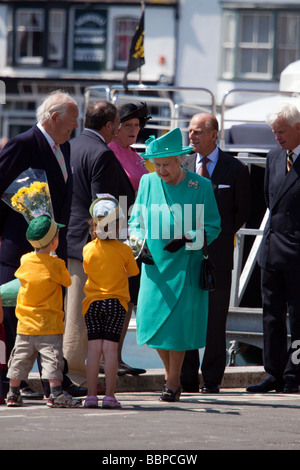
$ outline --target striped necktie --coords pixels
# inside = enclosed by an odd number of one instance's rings
[[[289,172],[294,162],[293,160],[293,156],[294,152],[290,150],[289,152],[288,150],[287,159],[287,172]]]
[[[199,170],[198,174],[206,178],[210,179],[210,176],[206,166],[207,164],[210,160],[208,157],[203,157],[201,162],[202,164]]]
[[[54,153],[56,157],[62,171],[65,181],[67,181],[68,176],[64,157],[59,145],[54,145],[53,148]]]

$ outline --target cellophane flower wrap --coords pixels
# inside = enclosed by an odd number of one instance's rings
[[[13,209],[24,216],[24,217],[28,223],[36,217],[42,215],[48,215],[54,219],[49,187],[45,171],[29,168],[29,169],[21,173],[13,183],[7,188],[2,197],[3,201],[9,205]]]
[[[133,236],[129,236],[127,240],[124,243],[128,245],[132,250],[135,258],[136,259],[138,258],[140,253],[143,248],[144,244],[144,241],[139,239],[139,238]]]
[[[135,231],[131,231],[131,227],[129,227],[127,240],[125,242],[132,250],[136,261],[139,257],[144,248],[146,240],[147,235],[147,231],[143,227],[139,230]]]

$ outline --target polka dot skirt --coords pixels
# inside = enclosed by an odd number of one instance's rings
[[[126,311],[119,301],[118,299],[104,299],[104,300],[92,302],[85,316],[85,321],[87,329],[88,340],[100,339],[111,340],[109,341],[119,342],[124,322]]]

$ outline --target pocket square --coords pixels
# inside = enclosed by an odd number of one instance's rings
[[[218,187],[218,189],[230,188],[230,185],[223,184],[219,184]]]

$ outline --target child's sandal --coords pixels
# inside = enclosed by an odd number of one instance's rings
[[[84,402],[84,407],[89,408],[97,408],[98,406],[98,397],[96,396],[87,396],[87,397]]]

